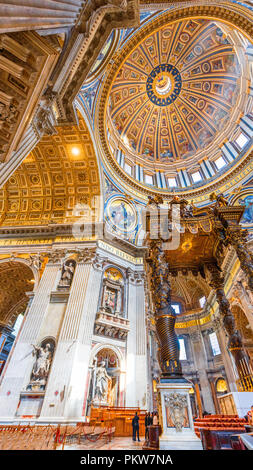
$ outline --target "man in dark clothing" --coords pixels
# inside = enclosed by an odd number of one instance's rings
[[[133,441],[136,441],[136,434],[137,432],[137,437],[139,442],[140,442],[139,435],[139,418],[137,412],[136,413],[133,419],[132,420],[133,436]]]
[[[146,441],[149,437],[148,427],[150,424],[150,413],[146,413],[145,418],[145,439]]]

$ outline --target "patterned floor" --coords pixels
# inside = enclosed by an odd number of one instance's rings
[[[71,445],[65,445],[65,450],[141,450],[144,443],[144,438],[141,439],[141,442],[134,442],[131,437],[115,437],[110,443],[106,443],[104,438],[99,439],[97,442],[92,442],[85,441],[85,443],[79,445],[75,444]],[[57,450],[62,450],[60,446]]]

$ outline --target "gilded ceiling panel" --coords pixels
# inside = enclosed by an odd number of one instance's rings
[[[0,192],[0,219],[1,225],[33,225],[55,223],[68,223],[76,219],[74,211],[77,204],[92,205],[94,196],[100,195],[100,182],[96,157],[89,132],[83,119],[79,116],[79,126],[57,127],[57,134],[43,137],[39,143],[27,157],[17,171],[13,174]]]

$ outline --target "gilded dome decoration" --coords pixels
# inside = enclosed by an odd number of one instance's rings
[[[125,60],[112,84],[110,96],[110,116],[114,128],[120,137],[120,143],[131,152],[150,161],[169,162],[184,160],[205,148],[224,130],[240,92],[240,68],[235,49],[218,24],[207,20],[197,19],[166,25],[143,40]]]
[[[105,159],[120,177],[131,186],[139,189],[146,194],[154,189],[186,191],[214,183],[218,177],[220,182],[228,170],[238,161],[247,157],[248,136],[240,136],[245,127],[243,123],[244,116],[251,123],[251,98],[249,90],[250,76],[249,60],[246,52],[249,42],[244,36],[227,24],[204,18],[192,18],[179,21],[169,21],[169,13],[165,13],[136,30],[117,52],[102,84],[100,94],[100,107],[97,115],[99,122],[98,137],[101,143]],[[237,142],[238,138],[245,141],[241,147]]]

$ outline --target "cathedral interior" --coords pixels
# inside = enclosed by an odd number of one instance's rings
[[[41,430],[52,429],[52,449],[63,440],[66,449],[78,434],[82,448],[99,448],[105,435],[112,449],[120,439],[131,439],[133,414],[139,413],[141,446],[165,449],[253,449],[253,315],[253,2],[230,0],[159,1],[151,0],[6,0],[0,6],[0,429],[0,449],[37,449],[38,442],[44,445]],[[159,420],[150,424],[148,438],[144,439],[146,413],[153,413]],[[31,442],[19,434],[20,425],[34,430]],[[230,437],[238,433],[243,436],[235,441]],[[84,435],[99,436],[88,442]]]

